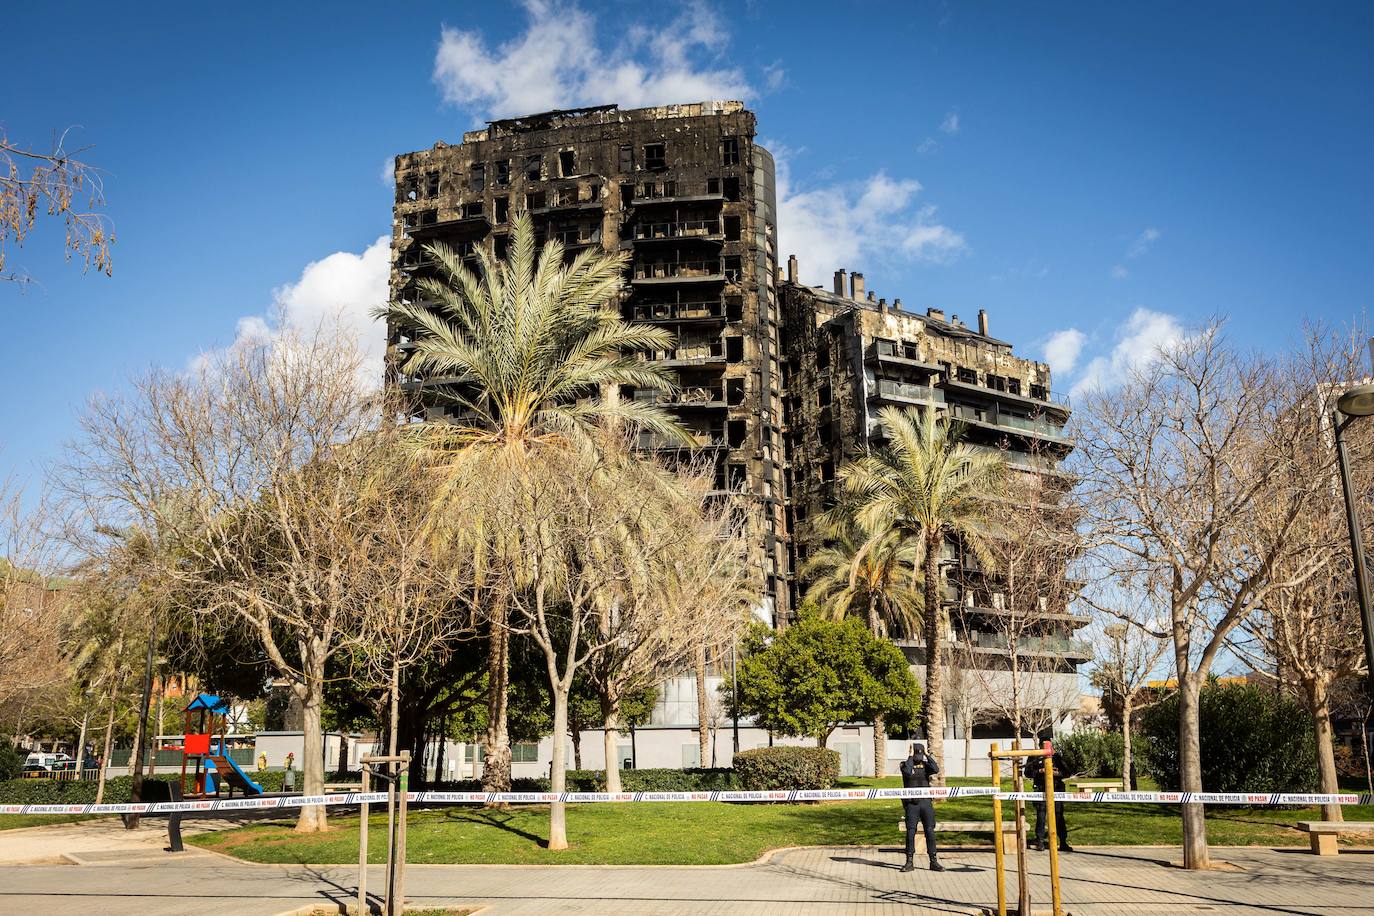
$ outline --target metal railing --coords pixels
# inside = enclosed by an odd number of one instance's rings
[[[645,321],[689,320],[696,319],[723,319],[725,315],[723,300],[718,299],[684,302],[633,304],[633,320]]]
[[[979,408],[962,404],[949,404],[949,412],[953,418],[991,424],[1056,438],[1064,438],[1062,426],[1046,420],[1021,417],[1008,413],[994,406],[989,408]]]
[[[722,386],[691,386],[672,391],[667,391],[660,389],[638,389],[633,396],[633,402],[662,405],[708,405],[717,404],[724,405],[724,392]]]
[[[707,430],[689,430],[689,441],[685,443],[676,438],[652,432],[639,432],[636,443],[638,448],[648,450],[669,450],[673,449],[719,447],[725,445],[725,432],[723,428],[714,428]]]
[[[707,260],[668,261],[639,264],[635,266],[634,279],[686,279],[711,278],[724,275],[724,266],[722,258]]]
[[[893,397],[924,402],[945,403],[944,391],[928,386],[920,385],[887,379],[877,379],[877,396],[882,397]]]
[[[723,230],[719,219],[702,219],[659,222],[639,223],[635,224],[633,238],[637,240],[683,238],[699,237],[722,234]]]

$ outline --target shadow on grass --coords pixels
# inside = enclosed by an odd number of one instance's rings
[[[480,826],[488,826],[511,833],[535,844],[541,848],[547,848],[549,840],[514,825],[515,816],[510,810],[491,808],[489,809],[461,809],[444,811],[444,821],[461,821]]]

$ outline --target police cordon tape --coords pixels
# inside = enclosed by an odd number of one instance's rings
[[[440,805],[577,803],[696,802],[781,802],[891,800],[914,798],[944,799],[995,796],[1005,801],[1042,801],[1043,792],[1004,792],[991,787],[972,787],[743,791],[655,792],[600,793],[596,792],[465,792],[419,791],[408,793],[408,803]],[[340,793],[325,795],[305,795],[114,804],[38,804],[16,805],[0,804],[0,815],[37,814],[152,814],[232,812],[250,810],[299,808],[305,806],[345,806],[386,803],[387,792]],[[1056,792],[1054,800],[1072,803],[1135,803],[1267,806],[1356,805],[1374,804],[1371,794],[1299,794],[1152,792]]]

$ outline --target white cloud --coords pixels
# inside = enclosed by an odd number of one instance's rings
[[[896,179],[880,171],[860,181],[822,184],[799,191],[793,184],[789,160],[793,151],[773,146],[777,175],[779,255],[797,255],[803,282],[826,283],[836,268],[861,269],[875,262],[947,263],[967,253],[969,248],[962,234],[938,221],[936,206],[914,204],[923,187],[915,179]]]
[[[338,329],[354,339],[365,360],[364,373],[371,383],[380,383],[386,346],[384,323],[373,318],[371,311],[388,300],[390,237],[382,236],[360,253],[340,251],[308,264],[298,279],[272,290],[273,304],[262,314],[245,316],[237,322],[234,344],[270,342],[281,329],[288,328],[306,335],[317,333],[323,328]]]
[[[446,101],[497,118],[546,110],[610,103],[632,107],[720,99],[747,99],[754,94],[739,68],[715,66],[725,28],[712,9],[701,1],[689,3],[674,20],[644,25],[605,24],[575,4],[544,0],[523,0],[528,24],[523,32],[495,48],[489,47],[482,33],[444,26],[432,74]],[[765,77],[771,84],[782,69],[775,63]],[[609,47],[599,39],[604,35],[617,36],[619,43]]]
[[[384,163],[379,173],[380,178],[383,184],[389,186],[394,187],[395,181],[395,161],[394,157],[388,157]]]
[[[1161,231],[1152,227],[1144,230],[1135,240],[1127,251],[1126,257],[1134,259],[1146,254],[1153,245],[1161,236]]]
[[[941,124],[939,129],[943,132],[949,135],[957,135],[960,131],[960,114],[956,111],[952,111],[947,113]]]
[[[1110,276],[1114,279],[1120,280],[1125,279],[1129,276],[1129,271],[1123,264],[1115,264],[1110,271]]]
[[[926,155],[935,151],[939,148],[939,143],[932,137],[926,137],[917,147],[918,154]]]
[[[1148,365],[1157,359],[1162,349],[1175,345],[1186,337],[1184,329],[1175,316],[1142,308],[1135,310],[1115,334],[1116,343],[1109,354],[1095,357],[1085,367],[1070,392],[1075,396],[1091,390],[1108,390],[1117,386],[1133,371]]]
[[[1054,332],[1044,345],[1044,358],[1049,364],[1053,373],[1057,375],[1066,375],[1072,372],[1087,341],[1087,336],[1075,327]]]
[[[764,67],[765,88],[771,92],[779,91],[787,85],[787,75],[785,70],[781,65],[781,61],[776,61]]]

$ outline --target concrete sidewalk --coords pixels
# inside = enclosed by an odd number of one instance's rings
[[[951,852],[944,856],[947,872],[900,874],[900,852],[889,848],[814,848],[779,852],[764,863],[732,867],[650,867],[410,866],[407,883],[411,905],[487,905],[491,914],[596,913],[675,914],[722,913],[846,913],[969,914],[995,903],[991,852]],[[1178,848],[1090,848],[1063,858],[1063,890],[1068,909],[1081,916],[1207,912],[1333,916],[1338,913],[1374,913],[1374,852],[1344,852],[1337,858],[1318,858],[1303,850],[1217,849],[1215,857],[1239,868],[1195,874],[1162,864],[1179,859]],[[0,912],[48,912],[60,909],[125,916],[178,916],[195,913],[270,915],[353,897],[357,870],[341,866],[314,867],[245,865],[210,853],[152,861],[141,853],[134,859],[81,866],[12,866],[0,870]],[[1037,904],[1048,901],[1045,856],[1032,859]],[[368,878],[372,887],[380,887],[381,869]],[[1014,894],[1014,874],[1009,876],[1009,892]]]

